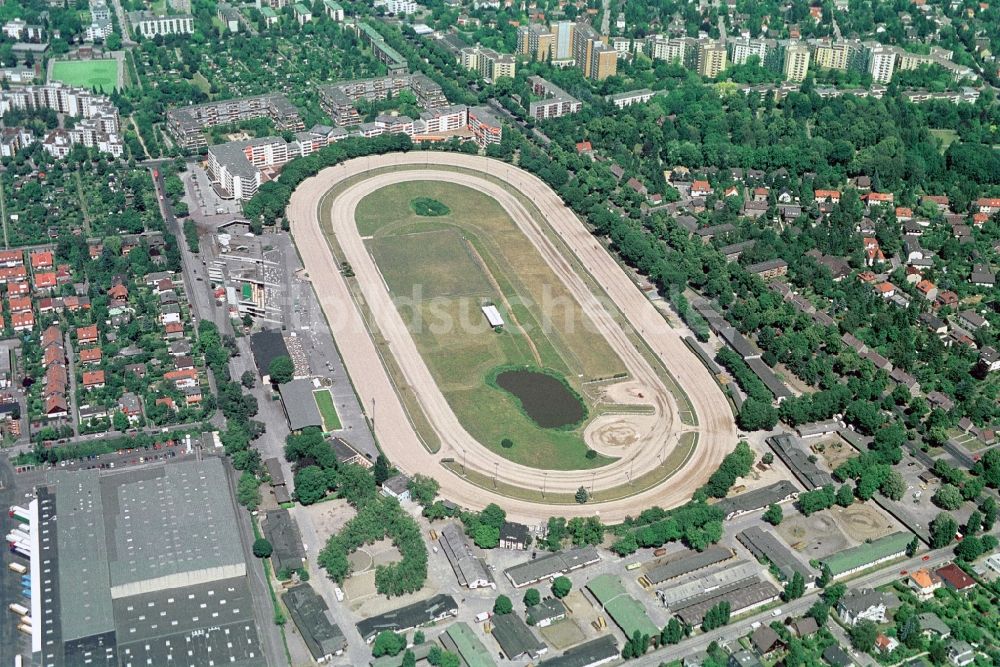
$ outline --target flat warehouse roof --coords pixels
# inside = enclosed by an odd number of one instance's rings
[[[798,559],[787,546],[782,543],[771,533],[758,526],[752,526],[737,535],[737,539],[757,558],[763,557],[777,568],[786,580],[790,580],[796,571],[801,574],[808,583],[813,576],[812,570]]]
[[[597,577],[588,583],[587,587],[594,595],[605,610],[630,638],[635,631],[652,636],[659,632],[657,626],[650,620],[643,605],[628,594],[621,582],[620,578],[613,575],[605,574]]]
[[[717,545],[713,545],[701,552],[689,549],[669,555],[662,560],[660,565],[656,566],[647,573],[646,577],[653,585],[676,578],[717,563],[725,561],[733,557],[733,553],[730,549]]]
[[[585,546],[551,554],[508,568],[504,573],[515,587],[520,587],[576,569],[599,561],[600,557],[594,546]]]
[[[739,495],[720,500],[715,506],[723,510],[727,519],[735,513],[748,512],[764,508],[772,504],[778,503],[798,493],[798,489],[786,479]]]

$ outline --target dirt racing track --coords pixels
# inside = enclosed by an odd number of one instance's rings
[[[711,375],[628,276],[551,189],[533,175],[501,162],[475,156],[447,153],[414,152],[355,159],[327,169],[300,184],[287,210],[291,231],[363,405],[373,413],[376,437],[392,463],[407,473],[433,475],[440,483],[442,497],[475,509],[496,500],[513,519],[537,524],[551,516],[600,515],[605,522],[616,522],[656,504],[667,508],[687,501],[736,443],[736,431],[727,401]],[[655,417],[600,416],[589,425],[584,437],[596,448],[608,451],[599,441],[603,433],[628,432],[633,442],[615,463],[593,470],[573,471],[540,470],[512,463],[481,445],[464,430],[431,375],[358,232],[353,215],[360,199],[390,184],[410,180],[444,180],[478,190],[499,202],[574,296],[581,307],[629,369],[629,381],[621,384],[617,393],[638,395],[655,409]],[[555,494],[573,494],[581,486],[598,490],[622,487],[661,462],[666,443],[673,447],[681,431],[698,431],[698,445],[680,468],[658,485],[617,500],[579,505],[501,497],[440,465],[449,458],[502,484]],[[435,454],[425,448],[410,421],[320,224],[327,214],[344,259],[351,264],[360,291],[405,380],[418,397],[422,411],[442,444]],[[674,397],[548,236],[553,231],[583,266],[683,389],[697,418],[697,427],[681,425]],[[536,207],[551,230],[545,230],[511,189],[517,190]],[[334,197],[325,197],[330,190],[350,180]]]

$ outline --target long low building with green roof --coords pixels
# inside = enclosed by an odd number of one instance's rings
[[[911,533],[896,532],[871,541],[833,554],[821,560],[821,565],[827,567],[834,578],[841,578],[862,571],[879,564],[904,556],[908,546],[914,537]]]
[[[496,663],[491,654],[475,634],[472,628],[464,622],[455,622],[438,638],[445,649],[458,655],[462,660],[465,667],[496,667]]]
[[[637,630],[640,634],[652,636],[658,635],[660,631],[648,616],[644,607],[626,591],[619,577],[605,573],[588,582],[587,587],[595,597],[605,611],[623,631],[626,637],[632,637]]]

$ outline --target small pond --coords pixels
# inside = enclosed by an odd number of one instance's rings
[[[556,428],[573,425],[583,420],[586,416],[586,409],[578,397],[559,379],[548,374],[536,371],[524,370],[512,370],[499,373],[495,380],[497,385],[513,395],[519,400],[524,411],[538,426],[545,428]]]

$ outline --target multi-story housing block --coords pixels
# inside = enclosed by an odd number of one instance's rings
[[[530,102],[529,107],[529,115],[537,119],[554,118],[578,112],[582,109],[582,103],[554,84],[538,76],[532,76],[528,78],[533,94],[543,96],[543,99]]]
[[[129,12],[129,20],[135,33],[145,38],[151,39],[157,35],[190,34],[194,32],[192,16],[180,14],[159,16],[147,10]]]
[[[167,110],[167,127],[180,146],[187,149],[196,149],[208,145],[202,131],[210,127],[263,117],[268,117],[274,122],[276,129],[296,131],[304,129],[304,124],[297,108],[281,94],[271,94],[212,102]]]

